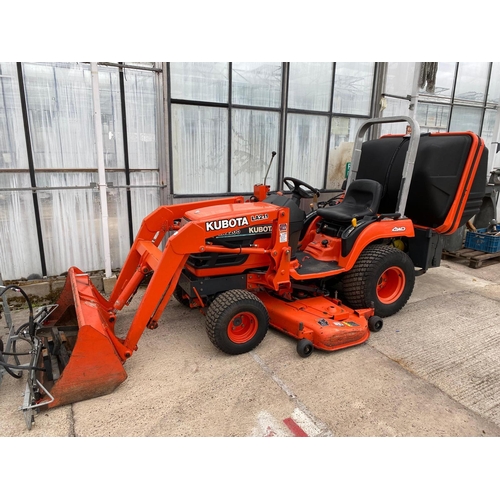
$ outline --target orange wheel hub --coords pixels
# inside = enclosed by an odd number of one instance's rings
[[[241,344],[246,342],[253,338],[257,331],[258,327],[258,322],[255,315],[249,312],[245,312],[235,315],[231,320],[227,329],[227,333],[230,340],[235,343]]]
[[[385,304],[390,304],[396,301],[402,294],[404,290],[406,282],[405,275],[401,268],[395,266],[389,268],[383,272],[378,281],[376,293],[379,301]]]

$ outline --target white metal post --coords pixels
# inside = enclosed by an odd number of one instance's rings
[[[108,220],[107,187],[105,175],[103,144],[101,114],[97,63],[92,62],[91,67],[93,102],[93,106],[95,130],[98,169],[98,173],[101,208],[101,221],[103,244],[105,267],[105,275],[107,278],[111,277],[111,257]]]
[[[489,171],[495,168],[495,160],[497,159],[496,152],[497,145],[500,141],[500,107],[498,107],[496,111],[496,115],[493,133],[492,136],[492,141],[489,153],[488,164]],[[497,165],[500,167],[500,164]],[[500,151],[499,154],[500,156]]]
[[[416,115],[419,93],[419,80],[421,67],[422,63],[417,61],[415,64],[413,81],[412,86],[410,98],[409,112],[408,114],[411,118],[416,119]]]

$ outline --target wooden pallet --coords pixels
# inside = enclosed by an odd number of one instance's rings
[[[454,252],[447,251],[445,250],[442,252],[443,258],[452,257],[466,259],[469,261],[469,267],[476,269],[482,266],[483,262],[487,260],[494,259],[499,259],[497,263],[500,263],[500,252],[492,253],[488,253],[476,250],[465,248],[459,250]]]

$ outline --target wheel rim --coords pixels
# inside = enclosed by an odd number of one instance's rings
[[[406,282],[405,274],[401,268],[395,266],[389,268],[383,272],[378,281],[377,286],[377,297],[379,301],[385,304],[390,304],[396,301],[402,294],[404,290]]]
[[[312,352],[312,344],[307,344],[302,347],[302,353],[307,356],[308,355]]]
[[[245,312],[235,315],[231,320],[227,329],[228,337],[232,342],[240,344],[247,342],[255,335],[258,329],[258,322],[256,316],[249,312]]]

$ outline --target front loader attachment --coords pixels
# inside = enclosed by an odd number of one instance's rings
[[[41,399],[31,402],[38,406],[45,405],[49,408],[109,394],[128,377],[113,342],[117,341],[113,331],[115,316],[107,301],[102,297],[88,276],[73,266],[68,273],[66,281],[55,310],[37,330],[37,337],[39,341],[38,365],[41,370],[37,374],[37,385],[40,390]]]
[[[176,288],[180,273],[190,253],[209,251],[240,253],[241,249],[233,249],[212,245],[205,249],[206,239],[205,220],[185,222],[181,228],[179,224],[185,213],[205,207],[215,210],[213,205],[224,205],[232,213],[243,205],[241,196],[230,200],[236,205],[228,205],[226,200],[220,200],[216,203],[198,202],[159,208],[147,217],[143,222],[109,299],[105,299],[94,286],[89,276],[75,267],[69,269],[66,282],[55,308],[46,319],[37,323],[36,332],[31,341],[33,355],[31,366],[37,367],[28,384],[29,396],[25,396],[24,410],[28,411],[43,406],[50,408],[109,394],[128,377],[123,365],[136,349],[139,339],[146,328],[155,329],[162,312]],[[149,281],[128,331],[118,337],[114,331],[116,313],[129,303],[146,276]],[[250,248],[243,250],[260,255],[265,255],[271,251],[264,248]],[[168,231],[174,232],[167,240],[163,251],[158,246]],[[275,261],[281,262],[283,251],[276,252]],[[283,211],[274,207],[275,218]],[[280,218],[285,224],[288,220],[284,213]],[[277,248],[282,251],[285,244],[281,242]],[[262,206],[254,209],[255,213],[262,211]],[[215,237],[224,230],[213,231]],[[275,270],[271,276],[278,281]]]
[[[290,248],[288,244],[289,212],[282,207],[262,202],[245,204],[242,197],[196,202],[160,207],[144,219],[108,300],[99,293],[89,276],[75,267],[69,269],[66,281],[57,303],[47,312],[30,323],[35,327],[20,329],[19,339],[30,343],[31,362],[21,367],[19,362],[14,368],[29,370],[29,378],[22,408],[29,429],[33,420],[33,414],[42,407],[49,408],[73,403],[111,393],[128,377],[123,365],[137,349],[139,340],[145,329],[156,329],[162,313],[178,285],[179,278],[190,255],[230,256],[243,257],[248,268],[257,269],[252,274],[252,287],[287,291],[289,287]],[[129,304],[139,287],[146,281],[147,285],[127,331],[117,336],[114,331],[117,312]],[[245,234],[250,243],[242,246],[227,243],[228,234]],[[206,300],[197,292],[197,307],[203,308],[207,306]]]

